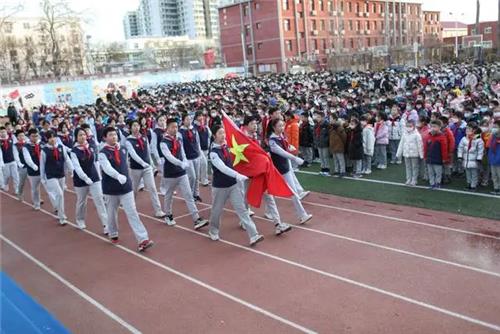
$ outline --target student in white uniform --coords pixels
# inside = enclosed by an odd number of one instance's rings
[[[102,187],[96,161],[96,154],[95,149],[91,147],[87,141],[87,135],[85,130],[81,128],[76,128],[75,133],[76,141],[70,153],[71,160],[74,168],[73,183],[77,198],[76,207],[76,221],[78,228],[82,229],[86,228],[85,218],[87,206],[87,198],[89,193],[92,196],[97,213],[103,227],[103,232],[106,236],[108,232],[106,225],[108,219],[102,191]]]
[[[272,220],[275,226],[275,234],[280,235],[291,230],[291,226],[282,222],[274,197],[266,192],[263,196],[265,207],[265,215],[267,219]],[[257,132],[258,128],[257,119],[252,116],[247,116],[244,120],[243,127],[243,131],[246,136],[251,140],[260,146],[260,143],[257,137]],[[248,190],[248,185],[249,181],[245,181],[243,185],[244,185],[244,195],[245,197]],[[249,209],[249,215],[252,216],[253,212]],[[244,228],[244,224],[240,224],[241,227]]]
[[[18,166],[19,182],[18,187],[16,190],[16,195],[21,202],[24,198],[24,188],[28,174],[27,165],[24,159],[23,148],[26,143],[26,137],[24,131],[20,130],[16,130],[16,143],[15,145],[18,152],[19,159],[20,163]]]
[[[66,225],[65,205],[64,196],[64,191],[65,169],[72,173],[73,171],[73,166],[69,158],[68,149],[63,145],[58,142],[58,137],[54,131],[49,130],[46,133],[47,144],[42,148],[40,166],[40,173],[41,181],[45,186],[51,202],[57,213],[60,225]]]
[[[210,158],[213,172],[212,189],[212,205],[209,234],[210,238],[215,241],[219,240],[220,219],[226,202],[229,199],[240,220],[244,226],[250,240],[250,246],[253,246],[265,238],[258,233],[255,224],[250,217],[244,203],[245,201],[239,182],[247,181],[247,177],[237,172],[233,169],[233,162],[228,148],[226,144],[225,133],[224,127],[216,126],[214,129],[214,142],[210,151]]]
[[[172,208],[174,191],[178,187],[182,196],[193,219],[194,223],[194,229],[197,230],[209,224],[208,221],[200,217],[193,197],[188,177],[186,171],[190,165],[185,155],[180,137],[178,134],[178,126],[176,120],[172,118],[167,120],[167,129],[164,137],[160,144],[161,153],[165,160],[163,173],[163,177],[166,191],[165,196],[165,208],[167,215],[165,222],[167,225],[172,226],[176,224],[173,216],[173,212]]]
[[[161,154],[160,146],[160,142],[161,142],[165,132],[166,124],[166,117],[163,115],[159,115],[156,120],[156,127],[152,130],[151,139],[151,153],[153,158],[156,163],[157,170],[161,173],[164,169],[163,166],[165,159]],[[160,193],[165,196],[165,190],[164,179],[162,176],[160,183]]]
[[[206,122],[205,115],[199,110],[195,115],[195,119],[193,123],[193,127],[196,131],[198,135],[200,142],[200,147],[201,151],[199,167],[199,174],[200,182],[202,186],[209,186],[208,173],[208,155],[210,142],[212,135],[210,128],[206,126]]]
[[[28,132],[29,142],[24,145],[23,152],[23,156],[27,166],[27,172],[31,187],[32,202],[35,210],[40,210],[41,201],[40,192],[40,186],[41,182],[40,173],[41,146],[40,136],[37,129],[30,129]]]
[[[182,125],[179,131],[182,137],[182,142],[184,151],[186,156],[189,163],[187,170],[186,169],[188,176],[194,200],[202,203],[202,199],[199,195],[199,181],[200,177],[199,173],[200,169],[200,162],[202,151],[200,145],[200,139],[197,132],[191,124],[191,117],[187,114],[182,115]]]
[[[18,169],[21,165],[17,149],[16,149],[13,137],[8,134],[7,130],[4,126],[0,126],[0,184],[1,188],[5,191],[9,191],[9,180],[12,179],[13,183],[14,191],[18,192],[17,191],[19,184],[19,176]]]
[[[162,210],[154,179],[154,174],[150,159],[150,150],[147,138],[140,133],[140,124],[138,120],[132,120],[129,125],[131,130],[131,134],[127,138],[125,145],[129,156],[130,168],[133,189],[135,194],[137,193],[141,180],[144,181],[145,189],[149,192],[156,218],[165,218],[166,214]]]
[[[118,233],[118,209],[121,204],[130,226],[138,243],[138,251],[142,252],[148,248],[153,246],[153,241],[149,239],[148,232],[140,219],[136,208],[131,181],[129,175],[127,160],[127,152],[125,148],[122,148],[118,142],[117,129],[110,127],[106,127],[103,131],[103,139],[105,143],[98,155],[99,162],[102,169],[102,186],[103,192],[106,198],[107,213],[108,217],[107,225],[111,241],[114,245],[119,242]]]
[[[271,157],[276,168],[283,176],[290,188],[295,193],[292,197],[292,201],[296,211],[296,213],[299,218],[299,224],[303,224],[311,220],[312,215],[307,213],[300,202],[299,193],[293,177],[293,170],[291,167],[290,160],[294,160],[299,166],[303,164],[304,161],[300,158],[288,152],[288,148],[289,146],[283,135],[285,123],[280,119],[273,119],[269,125],[269,144]]]

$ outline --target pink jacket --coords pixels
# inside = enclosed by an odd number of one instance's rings
[[[375,123],[374,129],[375,133],[375,144],[386,145],[389,143],[389,130],[387,124],[383,121]]]

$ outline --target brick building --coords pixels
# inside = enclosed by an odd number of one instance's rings
[[[498,44],[497,37],[497,31],[498,21],[489,21],[487,22],[479,22],[479,32],[476,33],[475,24],[471,24],[467,25],[468,34],[469,36],[482,35],[482,46],[488,48],[497,48]]]
[[[443,30],[440,19],[440,11],[425,11],[424,9],[423,14],[424,17],[423,20],[424,29],[423,34],[423,43],[424,47],[438,46],[438,45],[442,44],[443,38]]]
[[[329,55],[340,52],[366,51],[378,46],[397,47],[423,43],[424,35],[424,17],[420,3],[404,1],[347,0],[244,0],[238,3],[230,4],[219,8],[219,18],[222,56],[228,66],[242,66],[246,60],[250,72],[258,73],[287,71],[293,62],[300,59],[325,64]],[[432,23],[432,29],[437,29],[437,24]]]

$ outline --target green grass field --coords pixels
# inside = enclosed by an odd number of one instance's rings
[[[494,198],[481,197],[473,195],[406,187],[394,185],[376,183],[306,174],[297,173],[298,179],[306,189],[318,192],[353,198],[431,209],[455,213],[470,216],[487,218],[500,220],[500,197]],[[404,165],[391,165],[385,170],[373,170],[372,174],[362,178],[401,183],[405,183],[405,176]],[[455,179],[445,188],[461,190],[467,185],[464,179]],[[308,172],[319,172],[319,165],[314,164],[310,167],[301,169]],[[479,188],[479,192],[489,193],[492,189],[491,185],[486,188]],[[421,180],[420,185],[427,186],[428,184]]]

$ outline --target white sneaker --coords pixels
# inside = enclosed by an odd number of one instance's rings
[[[194,223],[194,229],[197,230],[198,230],[205,226],[209,224],[209,222],[207,220],[200,218]]]
[[[306,197],[310,194],[310,191],[305,191],[300,194],[299,195],[300,200],[304,199]]]
[[[103,229],[103,233],[104,235],[108,235],[109,233],[109,231],[106,225],[105,227],[104,225]]]
[[[59,224],[62,226],[66,225],[67,223],[68,222],[64,219],[60,219],[62,220],[59,220]]]
[[[156,212],[155,215],[156,218],[164,218],[166,217],[166,213],[162,211],[158,211],[160,212]]]
[[[214,234],[210,231],[209,230],[208,234],[211,240],[214,241],[218,241],[220,238],[218,234]]]
[[[275,235],[278,236],[282,234],[283,233],[290,231],[293,228],[289,225],[284,223],[279,223],[281,224],[276,225],[275,231]]]
[[[86,228],[86,225],[84,221],[79,221],[77,220],[76,222],[77,228],[82,230]]]
[[[165,224],[169,225],[167,226],[172,226],[176,225],[176,221],[174,220],[173,215],[167,215],[165,218]]]
[[[264,236],[259,234],[255,236],[250,239],[250,246],[252,247],[256,245],[256,244],[264,239]]]
[[[248,212],[249,216],[251,217],[255,215],[255,212],[249,209]]]
[[[381,165],[377,167],[379,169],[384,170],[388,167],[385,165]]]
[[[244,223],[240,221],[239,224],[240,228],[245,231],[246,231],[246,228],[244,224],[242,224]]]
[[[39,205],[37,207],[35,204],[34,209],[35,211],[39,211],[41,209]]]
[[[313,215],[311,214],[307,214],[302,218],[301,219],[299,223],[300,225],[304,224],[310,220],[312,219]]]
[[[273,218],[271,214],[267,213],[266,214],[265,212],[264,217],[269,220],[273,220]]]
[[[361,173],[365,175],[369,175],[373,172],[370,170],[366,170]]]

